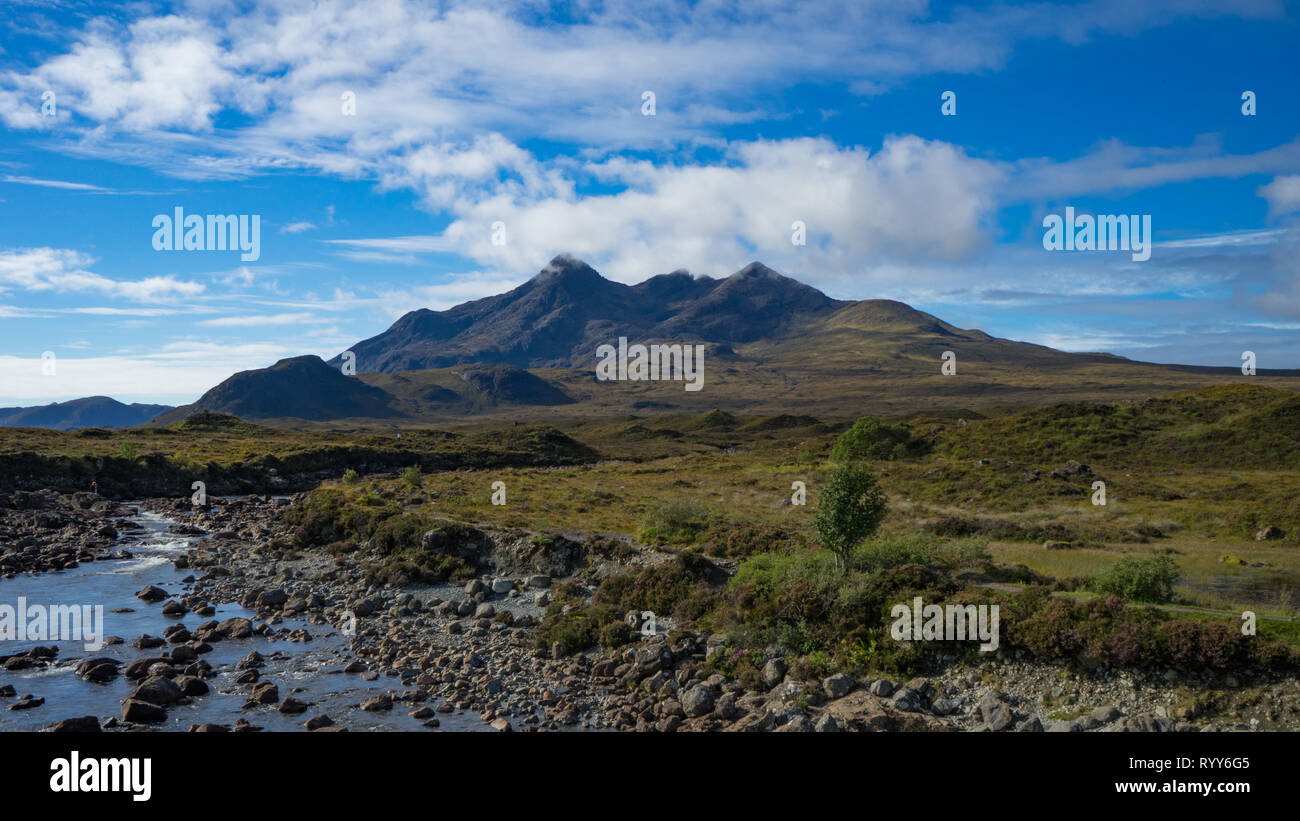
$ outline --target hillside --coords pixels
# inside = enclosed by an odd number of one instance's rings
[[[760,414],[897,414],[1099,400],[1136,400],[1160,393],[1231,383],[1300,390],[1300,372],[1272,370],[1246,377],[1237,369],[1157,365],[1100,353],[1074,354],[959,327],[894,300],[841,301],[755,262],[720,280],[675,270],[632,286],[609,281],[583,262],[561,255],[530,280],[512,291],[439,311],[421,309],[402,316],[387,331],[353,345],[358,376],[343,377],[341,355],[327,365],[315,357],[297,357],[265,369],[235,375],[193,404],[163,415],[162,424],[199,410],[213,410],[250,419],[326,424],[342,420],[381,420],[398,425],[462,422],[483,416],[528,421],[641,413],[703,413],[713,409]],[[686,391],[682,381],[597,381],[595,349],[621,337],[632,343],[703,344],[705,353],[702,390]],[[940,367],[948,353],[956,357],[956,372],[945,376]]]
[[[315,356],[303,356],[281,360],[271,367],[237,373],[208,391],[195,403],[173,409],[153,420],[158,424],[169,424],[201,411],[214,411],[248,419],[278,419],[329,420],[353,418],[390,418],[400,415],[390,406],[392,398],[383,391],[342,373]]]
[[[129,405],[105,396],[94,396],[41,406],[0,408],[0,427],[31,427],[61,430],[73,430],[92,427],[126,427],[143,423],[164,412],[170,410],[172,406],[134,403]]]

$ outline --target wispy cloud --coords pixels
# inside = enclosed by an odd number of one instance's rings
[[[200,321],[198,325],[208,327],[256,327],[290,325],[324,321],[309,313],[282,313],[270,315],[257,314],[238,316],[230,316],[214,318]]]
[[[204,286],[200,283],[178,280],[172,275],[147,277],[139,280],[115,280],[87,270],[95,259],[74,250],[42,247],[0,250],[0,293],[13,289],[57,292],[94,291],[138,301],[152,301],[184,296],[193,296],[203,292]]]
[[[7,175],[0,178],[2,182],[9,183],[52,188],[76,191],[82,191],[100,193],[115,193],[110,189],[93,184],[43,179],[21,176]]]

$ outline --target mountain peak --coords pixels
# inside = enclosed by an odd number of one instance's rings
[[[567,253],[562,253],[555,257],[533,277],[533,282],[566,281],[580,282],[585,281],[605,281],[603,277],[585,262]]]
[[[785,279],[787,278],[762,263],[757,261],[753,261],[729,277],[737,279]]]
[[[271,369],[285,370],[295,368],[310,367],[308,368],[329,367],[319,356],[311,354],[285,358],[278,361],[271,366]]]

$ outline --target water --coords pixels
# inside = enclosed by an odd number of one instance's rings
[[[0,579],[0,603],[16,607],[21,596],[31,605],[104,605],[102,636],[120,635],[126,643],[87,651],[83,641],[0,641],[0,655],[9,655],[40,645],[56,645],[60,651],[47,669],[0,670],[0,685],[12,684],[19,697],[27,693],[46,698],[43,706],[15,712],[7,708],[15,698],[0,698],[0,731],[34,731],[66,718],[95,714],[101,722],[121,715],[121,701],[136,685],[122,676],[101,685],[86,681],[74,674],[77,663],[86,658],[108,656],[124,662],[167,654],[170,646],[140,651],[130,644],[143,633],[158,637],[166,627],[181,622],[191,629],[210,618],[246,617],[257,623],[253,613],[235,604],[216,605],[215,616],[174,618],[161,615],[162,603],[148,604],[133,595],[146,585],[154,584],[175,595],[188,590],[181,580],[195,571],[175,569],[171,562],[203,537],[181,537],[165,531],[175,521],[148,511],[129,517],[144,530],[124,530],[117,544],[134,555],[132,559],[89,562],[69,570]],[[329,626],[287,619],[275,628],[306,629],[314,639],[308,643],[275,640],[255,634],[247,639],[213,642],[213,651],[199,657],[212,665],[214,676],[205,680],[212,691],[187,705],[169,707],[167,721],[146,728],[155,731],[185,731],[191,724],[214,723],[230,725],[241,717],[270,731],[305,731],[305,719],[323,712],[350,730],[382,730],[429,731],[407,713],[423,704],[396,703],[391,712],[368,713],[354,707],[365,699],[388,690],[404,691],[399,679],[382,677],[371,683],[340,671],[351,659],[347,639]],[[270,705],[242,710],[249,688],[234,683],[236,663],[254,649],[267,658],[260,677],[277,683],[281,699],[290,695],[314,705],[301,715],[283,715]],[[476,713],[438,713],[442,730],[490,731]],[[133,612],[111,613],[114,608],[131,608]]]
[[[1300,582],[1294,574],[1270,568],[1241,567],[1239,571],[1231,574],[1217,574],[1204,581],[1188,580],[1182,584],[1194,592],[1257,607],[1289,608],[1294,611],[1300,611]]]

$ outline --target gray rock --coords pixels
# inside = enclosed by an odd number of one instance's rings
[[[714,711],[717,716],[724,720],[731,720],[735,718],[738,711],[736,706],[735,697],[732,693],[726,693],[717,699]]]
[[[70,718],[59,721],[50,728],[50,732],[95,733],[103,732],[96,716],[85,716],[84,717]]]
[[[856,685],[854,678],[847,674],[841,673],[829,677],[823,680],[822,684],[827,697],[831,699],[838,699],[848,694]]]
[[[1122,716],[1122,714],[1120,710],[1111,704],[1110,706],[1099,707],[1092,711],[1090,715],[1093,720],[1099,724],[1104,724],[1109,723]]]
[[[154,676],[145,680],[133,690],[127,698],[146,702],[150,704],[162,706],[173,704],[182,699],[184,695],[180,688],[170,679],[158,676]]]
[[[980,700],[979,705],[981,716],[987,726],[993,731],[1001,731],[1011,726],[1013,719],[1010,708],[1000,694],[989,692]]]
[[[260,607],[277,607],[282,605],[288,601],[288,596],[283,589],[273,588],[260,592],[257,597],[257,605]]]
[[[764,687],[769,690],[781,683],[784,679],[787,670],[787,666],[782,658],[774,658],[767,661],[762,670],[761,675],[761,680]]]
[[[917,712],[923,707],[921,694],[909,687],[905,686],[894,693],[891,700],[896,709],[907,712]]]
[[[939,716],[947,716],[952,714],[957,711],[958,707],[956,703],[949,699],[941,697],[933,701],[930,708],[932,713]]]
[[[690,688],[681,695],[681,702],[682,708],[688,717],[696,717],[706,715],[714,709],[715,703],[715,697],[712,689],[702,684]]]
[[[1045,731],[1050,733],[1059,732],[1082,732],[1082,728],[1074,721],[1055,721],[1048,726]]]
[[[840,732],[841,729],[835,717],[827,713],[823,713],[814,724],[815,732],[823,733],[824,732]]]
[[[151,603],[163,600],[170,595],[164,590],[154,585],[148,585],[141,590],[135,595],[144,601]]]
[[[166,711],[161,707],[138,699],[127,698],[122,704],[121,714],[124,721],[132,723],[156,723],[165,721],[167,716]]]
[[[776,729],[775,732],[815,732],[814,724],[805,716],[800,714],[790,718],[790,720]]]

